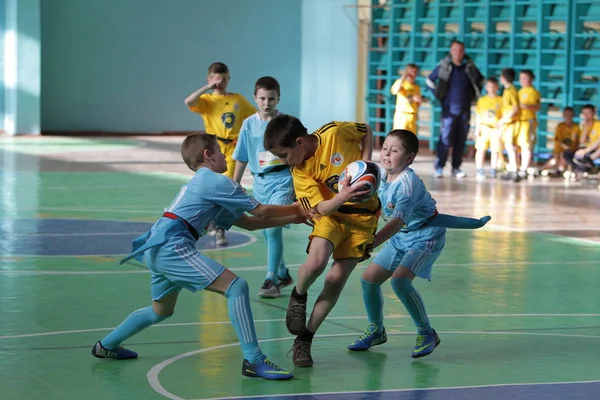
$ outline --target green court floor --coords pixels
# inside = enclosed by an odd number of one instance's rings
[[[93,344],[132,311],[150,304],[149,275],[142,266],[117,264],[128,250],[132,239],[145,231],[174,197],[189,174],[178,165],[177,139],[160,144],[147,139],[5,138],[0,143],[2,203],[0,225],[0,400],[40,399],[200,399],[241,397],[301,399],[316,398],[363,399],[506,399],[537,399],[594,398],[600,393],[598,359],[600,352],[600,244],[589,240],[551,233],[550,229],[577,232],[577,225],[554,212],[566,201],[584,204],[582,210],[598,226],[598,193],[535,185],[525,188],[501,182],[440,183],[423,174],[423,179],[442,205],[467,215],[492,214],[492,225],[478,231],[448,231],[446,248],[434,268],[432,281],[416,281],[442,342],[432,355],[415,362],[409,357],[415,338],[414,326],[388,284],[384,285],[386,328],[390,336],[388,343],[365,353],[349,353],[345,347],[367,327],[358,277],[366,262],[355,272],[333,313],[318,333],[313,346],[314,368],[294,369],[295,379],[288,382],[253,381],[240,375],[242,355],[228,317],[226,299],[213,293],[182,293],[175,316],[129,340],[126,346],[140,353],[140,359],[122,362],[94,359],[89,352]],[[214,238],[203,239],[201,246],[206,253],[245,278],[250,285],[257,332],[267,355],[284,367],[293,368],[290,354],[292,340],[283,323],[289,288],[279,299],[267,300],[255,296],[265,276],[266,249],[261,232],[244,232],[234,228],[231,248],[215,249]],[[285,259],[294,274],[304,259],[309,227],[295,226],[285,232]],[[526,191],[530,199],[522,216],[509,196]],[[489,194],[495,186],[504,193],[503,198],[469,195],[478,191]],[[536,200],[545,190],[556,194],[545,201]],[[313,301],[323,281],[319,280],[309,294]],[[520,229],[523,215],[530,220],[530,229]],[[460,204],[449,204],[454,192],[461,200]],[[537,221],[549,229],[535,230]]]

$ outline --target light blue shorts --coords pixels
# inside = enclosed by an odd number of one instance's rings
[[[253,197],[262,204],[287,205],[293,203],[295,195],[291,173],[288,171],[279,171],[260,176],[255,174],[254,176],[253,193]]]
[[[152,300],[160,300],[173,291],[180,291],[184,289],[194,292],[207,288],[225,271],[225,267],[219,263],[200,253],[196,250],[194,241],[190,240],[169,242],[145,251],[145,262],[151,272],[151,290]]]
[[[446,228],[434,226],[435,227],[425,227],[408,233],[400,232],[386,242],[382,249],[375,257],[373,262],[388,270],[393,272],[400,265],[409,269],[418,277],[425,279],[431,279],[431,274],[432,266],[439,256],[445,244],[445,236]]]

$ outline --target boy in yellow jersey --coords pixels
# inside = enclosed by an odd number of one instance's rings
[[[485,86],[487,94],[479,99],[476,106],[476,129],[475,133],[476,141],[475,147],[476,151],[475,159],[477,171],[476,179],[483,180],[486,178],[483,166],[486,152],[489,146],[491,153],[491,161],[490,178],[496,178],[496,168],[500,151],[500,139],[498,131],[496,127],[501,117],[502,99],[498,96],[497,92],[499,88],[498,80],[493,77],[486,80]]]
[[[514,142],[519,131],[520,111],[519,99],[517,90],[512,83],[515,78],[515,70],[511,68],[506,68],[501,71],[500,78],[500,82],[504,88],[502,99],[502,107],[501,111],[502,117],[496,126],[501,131],[501,139],[507,152],[508,160],[508,172],[501,177],[503,180],[513,180],[517,182],[521,180],[517,172],[517,162]]]
[[[532,158],[532,153],[533,147],[536,141],[537,123],[537,119],[536,112],[540,110],[541,106],[541,94],[531,85],[535,77],[533,71],[527,69],[520,72],[519,81],[521,88],[518,93],[520,105],[520,118],[519,129],[516,139],[516,143],[521,151],[521,165],[518,173],[522,179],[527,176],[527,169],[529,168]]]
[[[374,240],[381,205],[376,192],[366,203],[348,203],[353,198],[367,193],[362,186],[351,187],[345,181],[342,190],[338,191],[338,178],[349,163],[359,160],[371,160],[373,145],[371,129],[366,124],[351,122],[332,122],[325,125],[312,134],[308,134],[307,130],[297,118],[287,115],[278,115],[270,121],[265,131],[264,147],[291,166],[295,190],[298,200],[308,214],[316,215],[313,230],[309,238],[308,257],[298,270],[296,287],[292,291],[286,314],[286,325],[289,332],[298,335],[293,345],[293,363],[299,367],[312,367],[311,347],[313,336],[336,303],[348,278],[358,262],[369,257],[369,252]],[[308,323],[306,321],[307,293],[310,287],[324,271],[332,254],[334,261],[326,276],[323,289],[317,299]]]
[[[582,128],[582,132],[580,142],[580,148],[574,152],[565,152],[564,156],[566,161],[578,171],[581,172],[587,171],[594,166],[593,160],[600,158],[600,122],[596,118],[596,110],[595,106],[591,104],[587,104],[582,107],[582,117],[583,121]]]
[[[418,110],[422,100],[420,88],[415,81],[418,74],[418,66],[415,64],[408,64],[402,73],[400,78],[395,81],[391,88],[391,94],[397,96],[396,106],[393,123],[393,129],[407,129],[417,134],[417,128]]]
[[[232,179],[235,169],[235,161],[232,157],[242,124],[245,119],[254,114],[256,110],[241,94],[228,92],[227,88],[230,78],[228,66],[221,62],[215,62],[209,66],[208,71],[207,84],[186,98],[185,103],[191,111],[200,114],[204,122],[206,132],[216,136],[221,152],[225,155],[227,163],[227,170],[224,174]],[[216,244],[220,246],[227,245],[228,241],[222,229],[216,229]],[[213,93],[207,93],[210,89]]]
[[[563,156],[565,152],[570,151],[573,155],[579,146],[580,129],[578,125],[574,123],[574,109],[571,107],[565,107],[563,111],[563,121],[558,124],[555,131],[553,158],[547,161],[545,165],[542,168],[542,175],[549,175],[562,176],[566,168],[566,162]],[[554,170],[550,169],[554,166]]]

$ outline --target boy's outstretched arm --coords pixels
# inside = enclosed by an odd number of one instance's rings
[[[290,224],[298,224],[307,223],[306,218],[300,214],[293,215],[284,217],[272,218],[267,218],[263,219],[246,215],[244,213],[239,219],[234,222],[234,225],[246,230],[251,231],[270,228],[275,227],[284,226]]]
[[[248,212],[252,215],[260,219],[264,219],[294,216],[302,214],[302,210],[298,202],[290,205],[270,205],[260,204],[256,207]]]

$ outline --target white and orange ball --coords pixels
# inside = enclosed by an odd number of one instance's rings
[[[359,203],[363,203],[369,200],[372,196],[376,194],[380,184],[381,178],[380,168],[374,162],[360,161],[356,161],[349,164],[343,171],[339,178],[338,185],[338,189],[340,192],[343,188],[341,183],[347,175],[351,177],[350,184],[351,187],[357,185],[363,185],[363,188],[369,192],[365,195],[354,198],[352,202]]]

